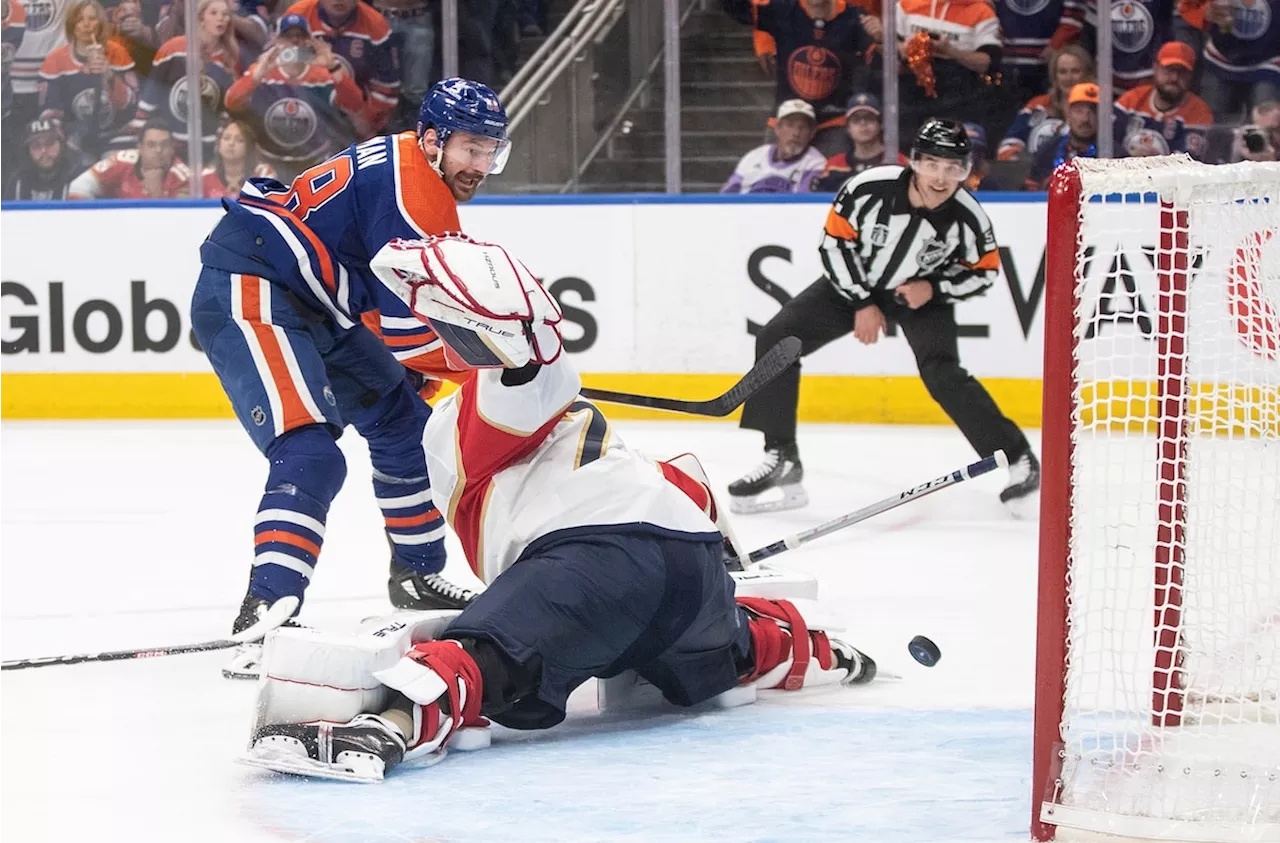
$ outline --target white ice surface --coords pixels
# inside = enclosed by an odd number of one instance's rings
[[[745,709],[614,718],[596,714],[592,686],[575,694],[567,724],[546,734],[498,733],[493,748],[420,770],[400,769],[382,785],[364,786],[280,778],[232,763],[247,737],[254,686],[220,678],[225,652],[6,672],[0,685],[1,835],[6,841],[747,841],[974,841],[1027,839],[1035,605],[1036,525],[1012,520],[996,498],[1004,472],[945,491],[777,558],[777,564],[813,572],[849,623],[848,638],[903,681],[769,696]],[[204,641],[225,634],[247,583],[253,518],[266,466],[235,423],[5,423],[0,426],[0,653],[3,659]],[[806,426],[799,435],[811,505],[804,510],[736,519],[739,536],[753,548],[842,514],[974,460],[961,435],[949,428]],[[330,514],[324,552],[302,618],[314,625],[342,625],[386,610],[387,549],[369,485],[368,457],[357,435],[346,435],[349,477]],[[722,423],[617,423],[628,441],[659,457],[694,450],[720,488],[759,459],[759,436]],[[930,636],[944,652],[939,666],[927,670],[909,659],[905,644],[915,633]],[[451,536],[451,576],[466,566]]]

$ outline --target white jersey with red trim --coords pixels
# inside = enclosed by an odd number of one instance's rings
[[[434,501],[460,539],[471,568],[488,583],[516,562],[533,541],[551,536],[626,530],[715,542],[721,537],[710,518],[688,495],[666,477],[661,466],[626,446],[599,409],[579,396],[581,381],[563,354],[556,362],[540,367],[530,382],[512,386],[503,385],[504,369],[487,369],[474,372],[455,393],[437,405],[425,429],[424,440]]]

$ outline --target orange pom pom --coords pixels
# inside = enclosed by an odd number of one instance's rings
[[[905,42],[904,51],[908,66],[914,74],[918,83],[928,97],[937,97],[936,80],[932,63],[933,53],[933,47],[932,40],[927,32],[921,31],[914,35]]]

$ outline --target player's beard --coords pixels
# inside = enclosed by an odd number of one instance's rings
[[[446,173],[445,181],[457,202],[466,202],[473,198],[479,186],[484,181],[485,176],[473,170],[462,170],[452,173]]]

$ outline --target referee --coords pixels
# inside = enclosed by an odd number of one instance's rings
[[[971,171],[970,143],[963,125],[952,120],[930,119],[918,131],[908,166],[882,166],[865,171],[843,184],[828,214],[819,251],[827,274],[790,301],[767,324],[757,337],[757,358],[787,335],[800,338],[804,356],[851,332],[866,346],[877,342],[889,316],[899,324],[915,356],[920,376],[929,392],[981,457],[1003,448],[1010,461],[1011,482],[999,496],[1018,513],[1018,501],[1039,490],[1039,464],[1021,430],[1002,413],[984,387],[960,365],[954,303],[980,295],[990,287],[999,272],[999,256],[991,223],[976,198],[961,186]],[[745,406],[740,426],[764,433],[765,459],[761,465],[729,486],[731,511],[745,513],[797,508],[807,503],[796,436],[800,370],[799,362],[749,399]]]

